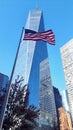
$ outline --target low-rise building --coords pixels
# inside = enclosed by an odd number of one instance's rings
[[[59,113],[59,118],[60,126],[60,130],[72,130],[72,124],[71,120],[70,115],[69,113],[65,111],[63,107],[62,107],[58,109]]]

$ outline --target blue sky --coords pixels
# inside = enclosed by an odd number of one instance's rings
[[[39,7],[43,12],[44,18],[45,30],[50,29],[52,29],[54,32],[56,39],[56,45],[54,46],[47,44],[49,57],[50,66],[51,72],[52,82],[54,86],[59,88],[61,90],[65,89],[64,73],[63,72],[62,64],[60,52],[60,47],[61,47],[67,42],[73,38],[73,0],[60,0],[62,1],[56,0],[17,0],[0,0],[0,72],[5,74],[9,76],[10,77],[14,61],[18,45],[19,42],[22,29],[23,26],[25,26],[29,11],[34,9],[37,7]]]

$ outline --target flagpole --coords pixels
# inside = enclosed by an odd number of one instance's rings
[[[5,113],[5,109],[7,105],[10,91],[10,87],[13,75],[15,66],[16,65],[16,61],[17,59],[20,46],[21,43],[24,30],[24,26],[22,29],[21,36],[20,38],[18,47],[15,59],[12,71],[9,83],[6,93],[5,97],[4,104],[2,111],[2,116],[0,124],[0,130],[2,130],[2,127]]]

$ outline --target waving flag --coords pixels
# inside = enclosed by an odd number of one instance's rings
[[[30,40],[37,41],[41,40],[50,44],[55,45],[55,35],[54,35],[52,30],[48,30],[43,32],[37,32],[32,30],[26,29],[25,30],[25,34],[23,40]]]

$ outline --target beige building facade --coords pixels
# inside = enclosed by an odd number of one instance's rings
[[[63,46],[60,48],[62,60],[63,66],[65,77],[66,85],[68,93],[69,103],[70,110],[72,118],[73,121],[73,39],[71,40]]]

